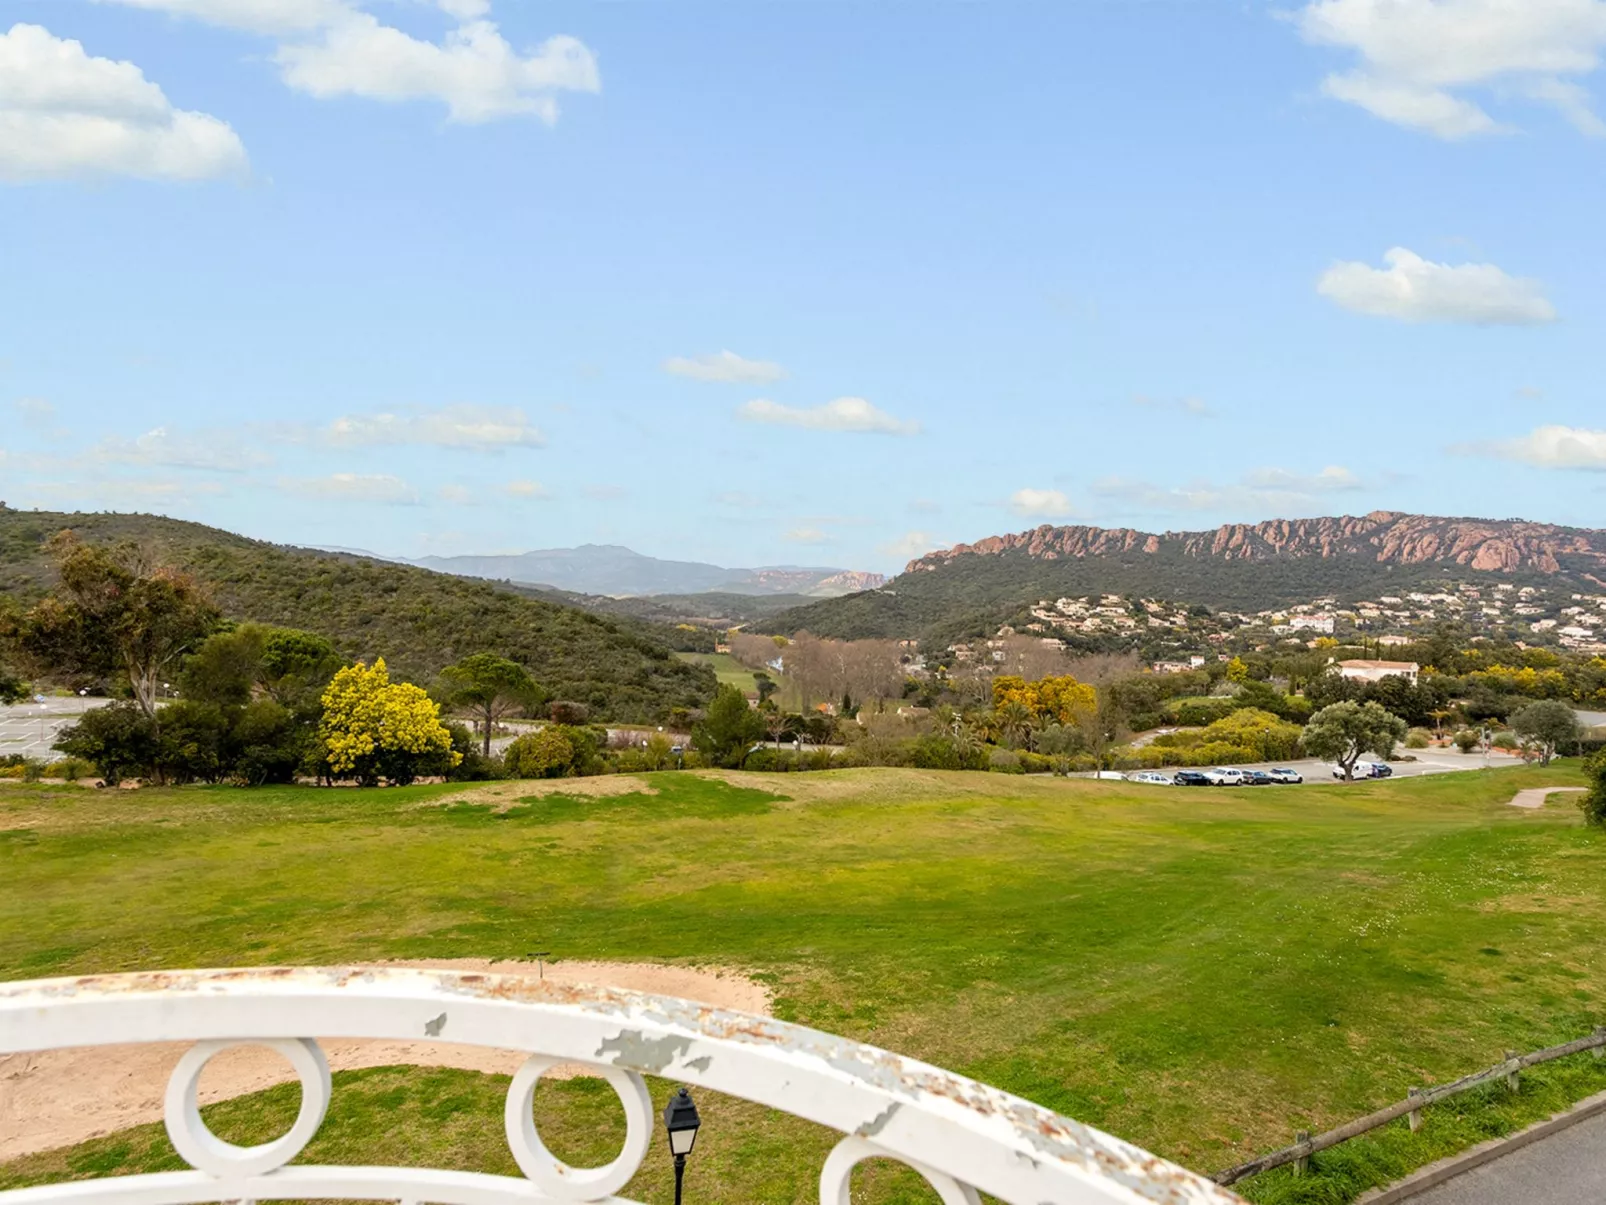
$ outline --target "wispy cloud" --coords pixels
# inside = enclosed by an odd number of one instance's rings
[[[531,480],[516,480],[506,483],[502,488],[504,493],[513,498],[525,500],[550,500],[552,496],[551,492],[541,483]]]
[[[315,437],[336,447],[415,445],[488,452],[545,446],[545,437],[520,408],[457,404],[435,409],[425,408],[342,416],[317,433]]]
[[[1278,468],[1262,468],[1249,471],[1237,483],[1219,484],[1200,479],[1174,488],[1137,480],[1110,476],[1094,483],[1091,489],[1095,495],[1139,510],[1161,514],[1185,512],[1216,511],[1235,513],[1308,507],[1324,496],[1366,488],[1364,482],[1352,471],[1336,464],[1309,475]]]
[[[414,505],[420,500],[417,490],[403,479],[389,474],[363,474],[341,472],[322,477],[304,478],[287,477],[278,479],[278,487],[286,493],[307,498],[347,502],[360,502],[395,505]]]
[[[707,382],[754,384],[769,384],[783,379],[787,374],[782,366],[774,362],[746,358],[727,349],[719,352],[695,357],[671,357],[663,363],[663,370],[670,374]]]
[[[745,403],[738,411],[739,416],[748,421],[821,431],[867,433],[907,436],[917,434],[921,428],[917,421],[899,419],[879,409],[863,398],[843,397],[813,408],[795,408],[766,399],[758,399]]]
[[[918,558],[928,552],[949,546],[949,542],[937,540],[925,531],[909,531],[901,536],[879,546],[878,551],[885,557],[891,560],[907,562]]]
[[[804,526],[791,529],[784,534],[783,539],[790,543],[809,545],[819,545],[831,542],[831,536],[826,532],[816,527]]]
[[[107,438],[89,450],[88,459],[93,462],[131,464],[185,468],[227,472],[239,472],[271,464],[273,457],[232,429],[210,429],[186,433],[161,425],[130,440],[114,437]]]
[[[1132,405],[1144,409],[1173,412],[1196,417],[1214,417],[1214,412],[1202,399],[1192,396],[1177,398],[1158,398],[1145,395],[1134,395],[1131,400]]]
[[[1465,264],[1454,266],[1428,261],[1406,249],[1395,247],[1383,255],[1387,268],[1375,268],[1357,261],[1338,262],[1319,277],[1317,291],[1347,310],[1409,322],[1446,322],[1488,325],[1535,325],[1554,321],[1558,315],[1536,280],[1512,277],[1494,264]]]

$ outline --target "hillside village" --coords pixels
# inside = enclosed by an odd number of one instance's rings
[[[1382,647],[1409,644],[1426,632],[1452,623],[1465,631],[1468,641],[1509,640],[1523,647],[1556,648],[1584,654],[1606,654],[1606,595],[1552,590],[1530,585],[1456,583],[1434,592],[1416,591],[1365,599],[1347,605],[1330,596],[1255,612],[1214,611],[1169,600],[1127,597],[1116,594],[1038,600],[1013,622],[1001,626],[994,635],[1006,636],[1018,631],[1039,635],[1047,645],[1064,648],[1120,648],[1153,654],[1158,669],[1203,664],[1204,654],[1225,655],[1241,651],[1266,651],[1280,644],[1330,637]],[[957,641],[946,649],[960,662],[975,656],[970,643]]]

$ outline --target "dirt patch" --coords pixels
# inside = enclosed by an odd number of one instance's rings
[[[1545,787],[1521,790],[1508,802],[1510,806],[1531,810],[1543,807],[1550,795],[1557,793],[1572,793],[1584,791],[1588,788],[1578,787]]]
[[[595,798],[636,794],[657,795],[658,790],[639,778],[628,775],[601,775],[592,777],[498,782],[473,787],[428,801],[417,806],[428,808],[457,803],[490,804],[500,811],[507,811],[524,799],[554,795]]]
[[[0,1162],[162,1119],[166,1081],[189,1043],[151,1043],[56,1050],[0,1057]],[[545,967],[544,977],[560,983],[586,983],[675,996],[721,1007],[768,1015],[771,1005],[769,989],[736,971],[641,963],[565,962]],[[442,1042],[341,1040],[325,1040],[321,1044],[333,1071],[402,1064],[453,1068],[512,1075],[527,1057],[524,1053]],[[241,1047],[217,1056],[202,1073],[200,1097],[203,1104],[252,1092],[295,1079],[290,1067],[276,1054],[262,1047]],[[530,963],[453,959],[378,963],[372,965],[479,971],[536,976],[542,971]],[[559,1079],[583,1073],[578,1066],[549,1072]]]

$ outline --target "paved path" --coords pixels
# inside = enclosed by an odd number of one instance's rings
[[[1411,1205],[1598,1205],[1606,1200],[1606,1114],[1602,1114],[1549,1136],[1410,1198]]]
[[[1511,806],[1528,809],[1542,808],[1551,794],[1581,792],[1587,789],[1580,787],[1547,787],[1521,790],[1509,801]]]

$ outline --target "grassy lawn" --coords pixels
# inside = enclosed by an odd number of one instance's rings
[[[723,685],[733,685],[749,696],[757,696],[753,671],[742,665],[727,653],[703,653],[677,652],[676,656],[683,661],[707,666],[714,670],[717,681]],[[772,671],[770,676],[777,677]]]
[[[1606,1020],[1606,833],[1585,829],[1570,796],[1532,813],[1504,806],[1520,786],[1578,784],[1577,770],[1555,766],[1291,789],[1169,791],[1110,783],[884,769],[801,775],[644,775],[654,793],[587,799],[547,795],[503,812],[471,803],[421,807],[461,789],[91,791],[16,786],[0,789],[0,979],[142,968],[413,957],[519,957],[536,948],[564,957],[706,962],[755,970],[777,987],[779,1015],[897,1050],[984,1079],[1208,1172],[1402,1097],[1409,1086],[1444,1081],[1520,1050],[1580,1036]],[[455,1071],[343,1072],[329,1124],[306,1158],[414,1161],[505,1170],[497,1078]],[[1277,1172],[1241,1187],[1265,1202],[1344,1202],[1362,1187],[1606,1087],[1606,1063],[1582,1057],[1525,1074],[1523,1092],[1435,1107],[1415,1136],[1401,1123],[1317,1159],[1316,1173],[1299,1180]],[[808,1201],[829,1136],[740,1102],[712,1100],[694,1171],[700,1200]],[[175,1165],[158,1125],[0,1167],[0,1188],[67,1176]],[[550,1086],[575,1157],[595,1146],[618,1108],[592,1080]],[[269,1135],[295,1099],[291,1088],[217,1106],[220,1129]],[[871,1200],[923,1199],[885,1169],[867,1183]],[[665,1159],[652,1157],[630,1195],[663,1200]]]

